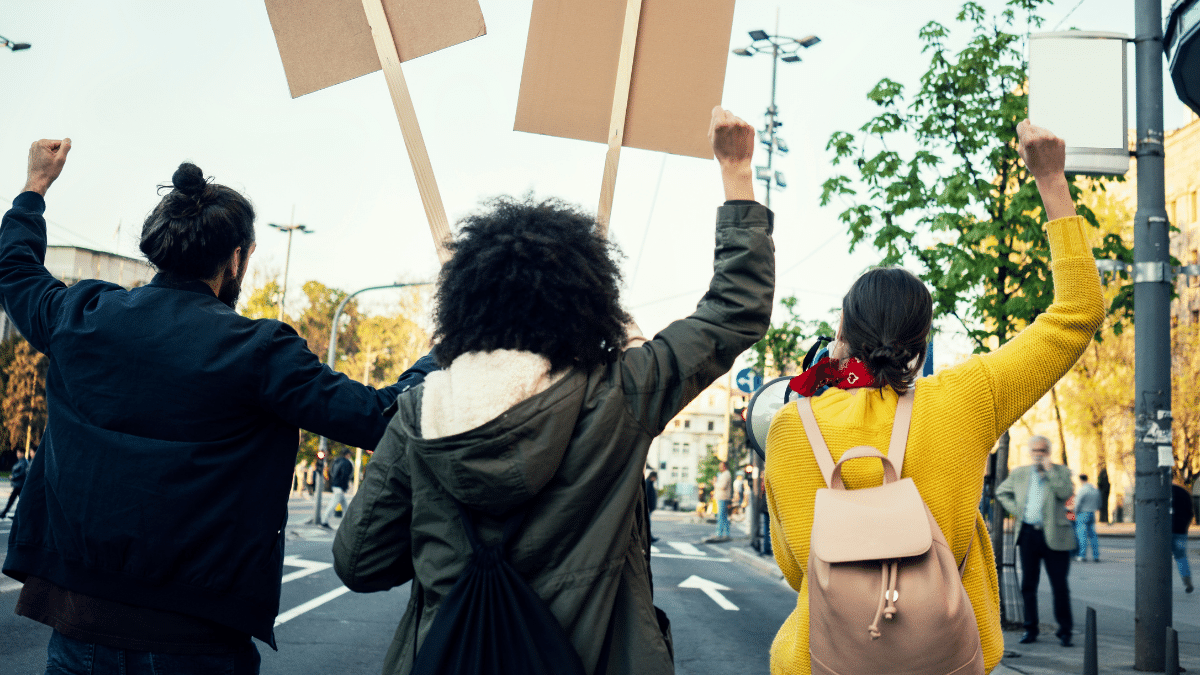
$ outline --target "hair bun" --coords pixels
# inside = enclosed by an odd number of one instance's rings
[[[194,197],[200,195],[208,185],[203,173],[199,167],[189,162],[183,162],[172,175],[172,183],[175,189],[185,195]]]

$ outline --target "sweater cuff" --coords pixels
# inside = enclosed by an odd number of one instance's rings
[[[1087,222],[1083,217],[1073,216],[1053,220],[1048,224],[1046,229],[1053,260],[1077,257],[1093,258],[1091,238]]]
[[[31,211],[40,214],[44,212],[45,208],[45,201],[42,195],[33,191],[27,191],[18,195],[13,202],[13,208],[25,211]]]

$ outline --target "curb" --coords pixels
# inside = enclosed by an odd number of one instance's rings
[[[773,556],[769,561],[755,552],[748,551],[740,547],[731,547],[729,550],[734,554],[737,559],[755,568],[761,572],[779,580],[783,580],[784,576],[775,563]]]

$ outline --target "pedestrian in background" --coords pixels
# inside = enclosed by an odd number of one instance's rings
[[[1050,440],[1040,435],[1031,438],[1028,446],[1034,463],[1015,468],[997,490],[997,499],[1021,526],[1015,543],[1020,549],[1025,633],[1019,641],[1024,644],[1035,642],[1039,633],[1039,620],[1037,596],[1041,567],[1045,566],[1052,592],[1055,617],[1059,627],[1056,634],[1064,647],[1070,647],[1073,624],[1068,581],[1071,552],[1076,546],[1075,532],[1066,516],[1066,503],[1074,491],[1069,468],[1053,463],[1050,456]]]
[[[25,458],[25,452],[21,449],[16,449],[17,460],[11,469],[10,478],[11,492],[3,511],[0,511],[0,519],[5,518],[9,510],[20,494],[24,484],[29,463]]]
[[[1194,591],[1189,563],[1187,556],[1188,530],[1194,515],[1192,500],[1190,495],[1186,489],[1178,484],[1172,484],[1172,551],[1186,592],[1190,593]]]
[[[1082,563],[1086,560],[1089,542],[1092,550],[1092,558],[1094,562],[1100,562],[1100,553],[1098,537],[1095,529],[1096,517],[1096,512],[1100,507],[1101,494],[1099,490],[1089,482],[1089,476],[1082,473],[1079,477],[1081,484],[1075,494],[1075,530],[1077,541],[1077,561]]]
[[[350,501],[347,495],[353,473],[353,463],[350,459],[351,453],[349,449],[343,449],[342,453],[332,464],[330,471],[330,485],[332,489],[332,496],[323,516],[320,525],[327,528],[338,504],[342,505],[344,515]]]
[[[997,439],[1038,401],[1076,363],[1104,318],[1104,304],[1087,222],[1076,214],[1065,175],[1065,143],[1047,131],[1025,121],[1016,126],[1020,152],[1028,175],[1036,182],[1047,220],[1045,236],[1052,258],[1054,301],[1036,320],[1003,346],[919,379],[933,317],[931,293],[917,277],[900,268],[875,268],[863,274],[845,295],[833,359],[807,371],[798,394],[809,397],[819,429],[836,462],[851,448],[865,444],[887,453],[901,393],[914,392],[911,424],[901,477],[912,479],[959,563],[965,565],[962,577],[979,629],[985,671],[996,667],[1004,652],[995,559],[985,525],[978,511],[986,462]],[[807,574],[816,491],[827,488],[796,404],[781,408],[772,421],[766,447],[766,488],[776,560],[788,583],[799,593],[796,608],[780,629],[771,648],[771,672],[806,675],[814,670],[810,657],[809,586],[817,581]],[[882,462],[858,460],[844,465],[841,475],[847,489],[879,486],[885,477]],[[826,382],[832,385],[816,396],[816,386]],[[965,664],[946,664],[946,673]],[[887,664],[880,664],[876,672],[890,672]]]
[[[292,486],[292,492],[304,496],[306,489],[306,476],[308,468],[308,463],[306,459],[301,459],[294,468]]]
[[[82,280],[68,288],[45,267],[47,240],[45,194],[62,170],[72,143],[67,139],[35,141],[28,154],[28,182],[0,224],[0,294],[6,314],[32,347],[47,355],[46,393],[48,420],[36,461],[30,463],[2,571],[23,584],[15,613],[51,627],[46,672],[148,672],[165,667],[167,672],[257,674],[260,658],[252,636],[276,648],[273,629],[280,602],[288,496],[302,427],[351,445],[374,447],[387,425],[386,409],[406,387],[402,382],[377,391],[325,366],[292,327],[278,320],[244,318],[234,310],[255,243],[253,206],[240,192],[210,181],[195,164],[181,164],[143,225],[139,247],[157,272],[149,284],[131,290],[101,280]]]
[[[646,524],[647,530],[651,543],[656,543],[659,539],[651,534],[650,514],[657,508],[657,472],[652,470],[645,479]]]
[[[396,410],[333,542],[335,570],[345,585],[355,592],[383,591],[412,581],[410,600],[385,660],[384,673],[409,674],[447,607],[446,598],[474,558],[465,519],[472,521],[481,541],[496,542],[508,531],[507,559],[561,624],[587,673],[665,675],[674,672],[669,622],[653,605],[644,521],[645,466],[651,442],[690,401],[731,367],[735,357],[760,339],[768,327],[775,282],[771,212],[754,200],[753,163],[755,132],[750,125],[717,107],[709,133],[725,187],[726,203],[718,208],[711,284],[692,314],[671,323],[644,344],[626,350],[628,314],[620,306],[620,270],[615,250],[590,214],[560,201],[501,198],[463,222],[438,280],[434,331],[438,361],[447,367],[396,400]],[[484,644],[461,644],[491,657]]]
[[[717,526],[715,536],[716,540],[726,540],[730,539],[729,514],[730,504],[732,497],[732,477],[726,462],[722,461],[719,464],[719,470],[713,485],[713,496],[716,502],[717,510]]]
[[[746,482],[743,475],[743,472],[739,471],[734,478],[733,485],[731,507],[731,515],[739,515],[741,512],[745,495]]]

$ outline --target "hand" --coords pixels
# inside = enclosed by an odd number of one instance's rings
[[[717,105],[713,110],[708,136],[712,145],[715,156],[720,165],[725,191],[726,199],[754,200],[752,167],[751,166],[755,142],[755,131],[749,124]]]
[[[1064,176],[1065,168],[1065,142],[1046,129],[1034,125],[1027,118],[1017,125],[1018,152],[1030,173],[1038,181]]]
[[[1028,170],[1033,176],[1036,182],[1046,215],[1051,220],[1077,215],[1065,174],[1065,142],[1044,128],[1035,126],[1026,119],[1018,124],[1017,133],[1019,142],[1018,151]]]
[[[50,186],[59,176],[65,163],[67,155],[71,147],[71,141],[68,137],[61,140],[52,140],[44,139],[34,142],[31,146],[29,154],[27,180],[24,190],[36,192],[44,196]]]

